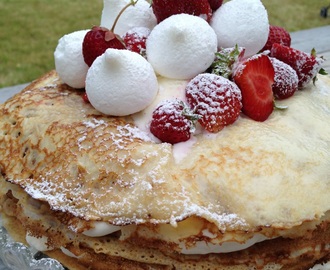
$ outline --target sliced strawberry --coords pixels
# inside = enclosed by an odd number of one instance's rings
[[[315,78],[318,72],[324,71],[321,67],[322,63],[324,62],[323,58],[316,56],[315,50],[312,50],[312,53],[310,54],[304,52],[290,47],[275,43],[272,47],[271,52],[271,56],[291,66],[296,72],[298,76],[299,81],[298,86],[300,88],[304,88],[309,82]]]
[[[273,111],[273,98],[272,85],[274,82],[274,75],[275,75],[273,66],[268,56],[260,54],[249,58],[242,63],[235,72],[233,79],[240,89],[242,94],[242,103],[243,105],[242,110],[244,114],[257,121],[265,121]]]
[[[277,43],[280,44],[290,47],[291,45],[291,37],[289,32],[285,29],[281,27],[277,26],[270,25],[268,39],[265,45],[261,51],[270,50],[271,50],[273,44]]]
[[[292,96],[298,89],[298,78],[297,74],[294,69],[290,67],[290,66],[279,60],[271,57],[270,59],[273,65],[275,73],[275,79],[274,83],[272,87],[275,99],[285,99]]]
[[[97,57],[101,55],[109,48],[122,49],[126,49],[124,44],[117,35],[115,35],[112,31],[107,29],[107,28],[96,26],[86,34],[84,39],[82,48],[84,60],[87,65],[91,66],[94,61]]]
[[[146,40],[150,33],[150,29],[145,27],[135,27],[130,30],[123,36],[123,40],[125,44],[127,49],[131,51],[136,52],[142,55],[145,55],[146,45]]]
[[[207,131],[215,133],[236,121],[240,113],[242,106],[241,99],[241,91],[234,83],[224,77],[213,74],[206,73],[202,74],[199,74],[188,83],[185,90],[187,101],[191,109],[194,109],[196,114],[200,115],[199,122]]]
[[[173,144],[186,141],[190,139],[191,134],[194,129],[194,116],[188,109],[187,105],[183,101],[176,99],[172,100],[166,100],[161,103],[154,111],[152,115],[152,119],[150,125],[150,130],[152,134],[163,142],[167,142]]]
[[[212,14],[212,10],[208,1],[209,0],[152,0],[152,8],[155,15],[157,19],[158,23],[174,14],[179,14],[184,13],[201,17],[208,21],[210,21]]]

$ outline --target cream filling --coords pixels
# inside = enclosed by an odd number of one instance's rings
[[[26,242],[33,248],[37,250],[42,252],[47,251],[52,249],[50,248],[49,248],[47,244],[48,240],[49,239],[45,236],[43,236],[39,238],[32,236],[28,233],[26,235]]]
[[[91,237],[101,237],[121,230],[121,226],[118,226],[112,225],[106,222],[92,222],[93,228],[90,229],[83,232],[84,235]]]
[[[69,257],[75,258],[77,259],[81,257],[82,256],[77,256],[73,253],[67,249],[63,247],[60,247],[61,250],[63,254],[64,254]]]
[[[180,246],[182,255],[183,254],[187,254],[191,255],[196,254],[222,253],[228,253],[242,250],[246,249],[259,242],[265,241],[270,239],[261,234],[255,234],[255,235],[244,243],[232,242],[225,242],[221,244],[215,244],[210,242],[202,241],[196,241],[195,246],[187,248],[184,242],[181,242],[179,246]]]
[[[204,241],[197,241],[194,246],[187,247],[185,241],[179,241],[178,245],[181,253],[184,254],[197,254],[222,253],[226,253],[238,251],[245,249],[255,244],[270,239],[265,236],[261,234],[255,234],[252,238],[248,239],[245,243],[241,243],[232,241],[221,243],[215,243]],[[121,231],[122,227],[109,224],[105,222],[93,222],[92,224],[93,228],[83,232],[83,234],[92,237],[100,237],[105,236],[117,231]],[[209,230],[204,230],[203,233],[206,237],[213,238],[217,236],[213,234],[208,231]]]

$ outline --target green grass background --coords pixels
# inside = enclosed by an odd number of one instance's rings
[[[7,86],[29,82],[54,68],[53,53],[59,38],[65,34],[78,30],[84,29],[88,29],[95,25],[99,24],[104,0],[0,0],[0,87]],[[270,23],[284,27],[289,31],[294,31],[316,27],[330,24],[330,18],[323,18],[319,15],[321,7],[326,6],[330,4],[330,0],[262,0],[268,11]]]

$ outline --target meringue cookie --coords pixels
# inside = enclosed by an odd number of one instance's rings
[[[55,68],[61,80],[65,83],[74,88],[84,88],[86,75],[89,67],[84,61],[82,50],[82,46],[83,40],[86,34],[90,30],[81,30],[63,36],[59,41],[54,53]]]
[[[158,92],[158,84],[156,75],[152,67],[145,58],[138,54],[127,50],[107,49],[105,53],[99,57],[94,61],[87,74],[86,81],[86,93],[91,104],[99,111],[107,115],[122,116],[133,114],[142,110],[149,106],[155,98]]]
[[[134,27],[145,27],[151,29],[157,24],[157,20],[148,2],[144,0],[140,0],[133,6],[128,7],[120,17],[118,21],[114,30],[115,33],[121,36]],[[121,1],[117,0],[104,0],[104,5],[101,18],[101,26],[111,29],[113,25],[116,18],[120,12],[126,5],[130,3],[130,0],[125,0]]]
[[[213,62],[217,48],[217,38],[215,32],[205,20],[196,16],[185,14],[173,15],[159,23],[151,32],[146,43],[146,50],[147,58],[157,73],[162,76],[174,79],[190,79],[200,73],[205,71]]]
[[[215,11],[211,20],[210,24],[216,33],[218,38],[218,48],[224,48],[233,47],[237,45],[245,48],[245,56],[248,57],[258,53],[263,47],[267,41],[269,32],[269,23],[267,11],[260,0],[233,0],[223,4],[217,11]]]

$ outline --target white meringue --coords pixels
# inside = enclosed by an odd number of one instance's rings
[[[233,47],[237,45],[245,48],[245,56],[248,57],[258,53],[263,47],[267,41],[269,32],[269,23],[267,11],[260,0],[232,0],[225,3],[213,14],[210,24],[216,33],[218,38],[218,48],[224,48]]]
[[[127,50],[107,49],[105,53],[97,58],[93,63],[87,74],[86,81],[86,92],[89,100],[96,110],[108,115],[119,116],[129,115],[141,111],[151,104],[158,92],[158,85],[157,78],[152,67],[145,58],[138,54]]]
[[[196,16],[185,14],[173,15],[159,23],[151,32],[146,43],[146,50],[147,58],[157,73],[165,77],[175,79],[190,79],[200,73],[205,71],[213,62],[217,48],[217,38],[215,32],[205,20]]]
[[[133,6],[128,7],[120,17],[118,21],[114,30],[115,33],[121,36],[129,30],[134,27],[145,27],[151,29],[157,24],[157,20],[150,5],[151,4],[144,0],[140,0]],[[130,0],[104,0],[103,9],[101,19],[101,26],[111,29],[113,25],[116,18],[120,12],[126,5],[130,3]]]
[[[85,88],[85,80],[88,69],[88,65],[84,61],[82,50],[82,46],[83,40],[86,34],[90,30],[81,30],[63,36],[59,41],[54,53],[55,68],[61,80],[65,83],[74,88]]]

